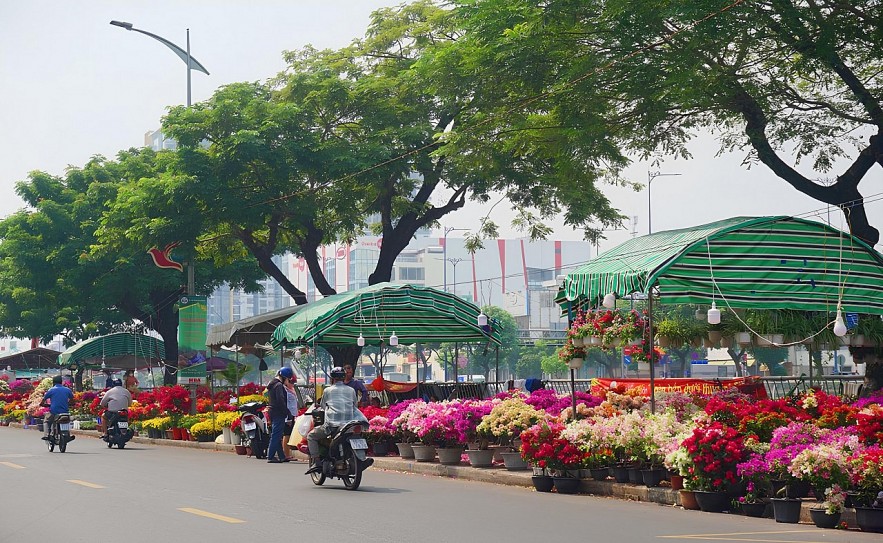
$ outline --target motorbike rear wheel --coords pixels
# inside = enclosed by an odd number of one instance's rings
[[[347,490],[357,490],[360,485],[362,474],[362,469],[360,468],[359,461],[355,453],[352,449],[350,452],[350,457],[348,461],[348,469],[347,474],[341,476],[341,480],[343,481],[344,485]]]
[[[310,474],[312,481],[314,485],[319,486],[323,485],[326,479],[326,476],[324,472],[316,472]],[[316,464],[311,460],[310,463],[310,467],[312,467]]]
[[[49,429],[51,430],[48,435],[47,444],[49,452],[54,452],[56,435],[56,431],[54,427]]]
[[[65,432],[61,432],[63,433],[58,434],[58,440],[59,452],[63,453],[66,452],[66,448],[68,439],[68,434]]]
[[[126,443],[125,441],[121,441],[117,443],[118,449],[122,449],[125,447]]]

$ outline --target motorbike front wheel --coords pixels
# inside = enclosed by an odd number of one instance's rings
[[[360,485],[362,475],[362,471],[359,465],[359,461],[354,451],[350,449],[350,457],[348,461],[348,469],[346,474],[341,476],[344,485],[347,490],[357,490]]]
[[[326,479],[326,476],[324,472],[318,472],[310,474],[312,481],[314,485],[319,486],[323,485]],[[310,464],[310,468],[315,464],[311,459]]]

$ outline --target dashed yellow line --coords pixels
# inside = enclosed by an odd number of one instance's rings
[[[229,523],[243,523],[246,521],[243,520],[216,514],[201,510],[193,508],[180,508],[177,510],[184,512]]]
[[[11,468],[18,469],[25,469],[25,466],[24,466],[10,462],[2,461],[0,464]]]
[[[104,486],[80,480],[67,480],[67,482],[87,487],[89,488],[100,489],[106,488]]]

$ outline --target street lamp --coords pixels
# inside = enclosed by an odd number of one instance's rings
[[[460,262],[464,260],[463,258],[453,257],[445,260],[453,265],[453,277],[454,293],[456,297],[456,288],[457,284],[456,277],[456,267]],[[445,284],[445,290],[447,293],[447,284]]]
[[[652,218],[651,214],[652,210],[651,203],[651,194],[650,190],[652,181],[657,177],[672,176],[679,176],[683,174],[679,173],[665,173],[658,171],[648,171],[648,182],[647,186],[648,192],[648,234],[652,234]]]
[[[448,227],[444,227],[443,246],[443,258],[444,272],[443,270],[444,291],[447,292],[447,263],[448,259],[446,255],[447,255],[447,246],[446,239],[448,234],[453,231],[465,231],[469,229],[464,228]]]
[[[164,44],[176,54],[187,66],[187,89],[186,104],[189,109],[191,106],[191,71],[195,69],[209,76],[209,73],[205,67],[197,60],[190,55],[190,43],[189,28],[187,29],[186,50],[182,48],[170,41],[157,35],[134,27],[132,23],[113,20],[109,24],[131,31],[134,31],[148,36]],[[195,287],[194,266],[191,262],[188,266],[188,284],[187,289],[188,295],[195,295]]]

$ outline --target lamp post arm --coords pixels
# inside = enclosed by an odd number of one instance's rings
[[[189,68],[195,70],[200,71],[207,75],[210,75],[207,69],[197,60],[193,57],[188,55],[187,51],[168,40],[150,32],[142,30],[133,27],[128,29],[140,33],[141,33],[157,40],[165,45],[175,53],[187,65],[189,57]]]

